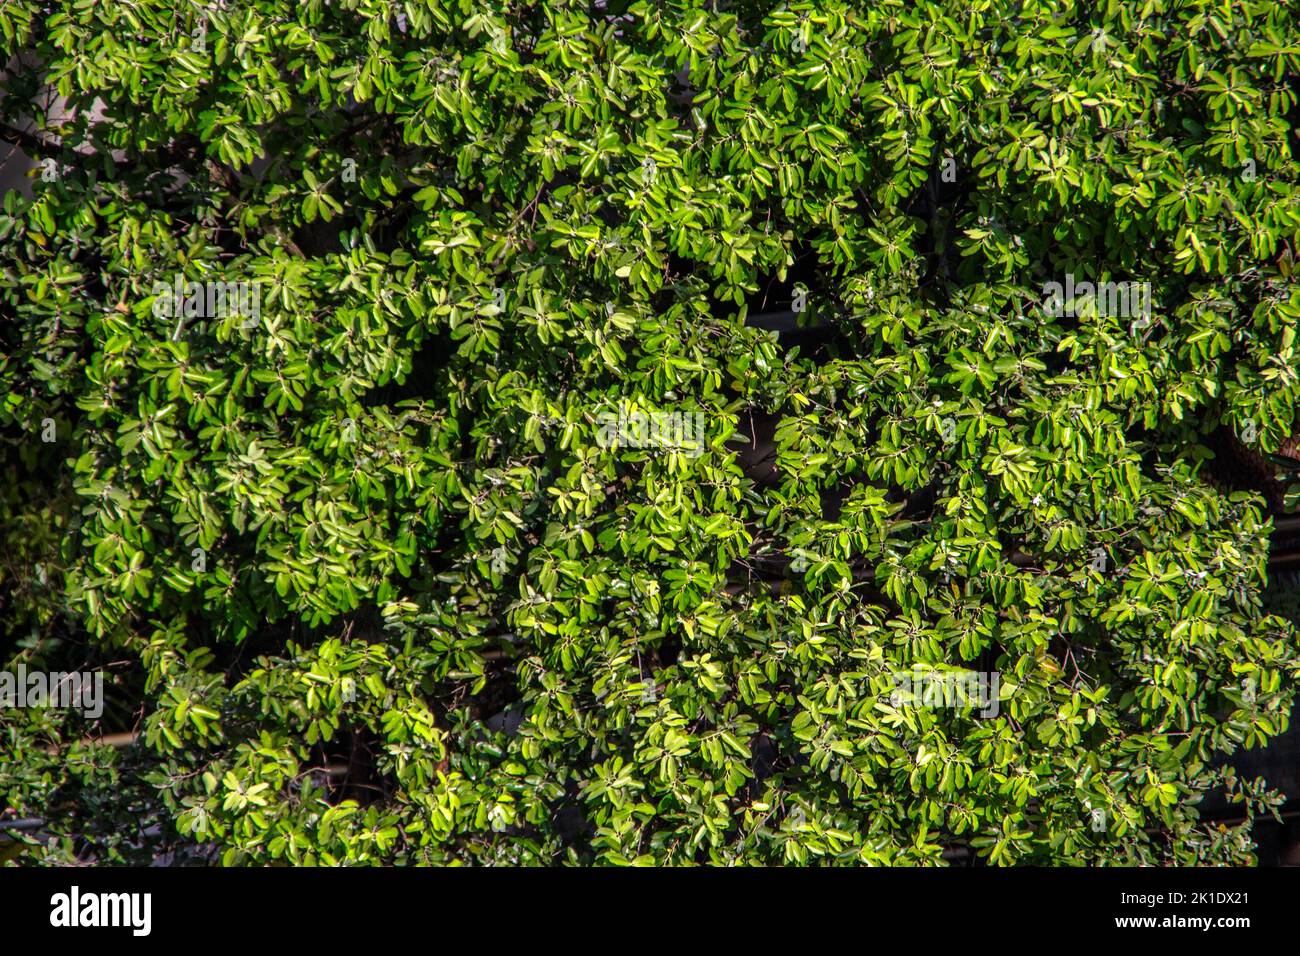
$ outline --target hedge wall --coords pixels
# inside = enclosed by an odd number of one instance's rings
[[[53,708],[0,709],[0,811],[37,821],[0,852],[23,862],[184,860],[260,863],[1249,863],[1249,822],[1281,800],[1264,782],[1238,779],[1220,759],[1285,731],[1300,672],[1296,627],[1262,607],[1272,510],[1264,495],[1215,477],[1214,441],[1277,456],[1297,426],[1297,107],[1300,17],[1288,2],[899,0],[774,3],[474,0],[248,0],[199,4],[12,1],[0,7],[5,75],[0,134],[38,165],[0,209],[0,423],[3,445],[0,656],[9,668],[102,671],[107,705],[97,720]],[[1245,822],[1212,826],[1196,808],[1211,791],[1227,791]],[[96,738],[135,731],[136,745],[113,748]]]

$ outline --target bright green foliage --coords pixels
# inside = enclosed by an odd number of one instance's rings
[[[1247,829],[1206,826],[1195,805],[1221,777],[1214,757],[1284,731],[1300,671],[1295,629],[1262,609],[1269,522],[1262,497],[1208,481],[1203,438],[1222,424],[1259,451],[1275,453],[1294,427],[1300,294],[1289,273],[1300,235],[1295,138],[1300,16],[1288,2],[919,0],[793,3],[248,0],[211,13],[204,33],[189,5],[18,0],[0,6],[4,53],[31,52],[9,73],[0,124],[32,129],[60,171],[0,211],[3,476],[5,660],[101,663],[114,684],[101,732],[141,727],[141,753],[83,746],[81,719],[33,711],[0,713],[0,802],[84,840],[24,850],[30,860],[130,853],[69,815],[68,800],[150,820],[235,862],[937,863],[960,847],[996,864],[1247,862]],[[895,706],[892,674],[919,664],[1001,672],[1000,712]],[[601,416],[621,406],[649,413],[704,413],[703,454],[601,445]],[[1065,277],[1151,283],[1150,324],[1109,315],[1051,316],[1042,290]],[[155,311],[156,286],[182,281],[259,282],[260,315],[178,321]],[[765,299],[790,301],[796,276],[808,275],[806,319],[834,329],[825,348],[789,350],[743,320]],[[753,410],[778,416],[775,481],[758,484],[738,459]],[[1252,816],[1276,798],[1228,777]],[[143,795],[125,810],[105,797],[125,780]],[[749,574],[796,558],[782,587]],[[40,82],[52,83],[71,109],[43,111]]]

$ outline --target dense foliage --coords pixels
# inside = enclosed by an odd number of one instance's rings
[[[1264,495],[1213,478],[1209,435],[1275,455],[1296,428],[1298,292],[1290,271],[1300,234],[1295,137],[1300,14],[1277,0],[746,2],[271,0],[200,4],[8,1],[0,9],[6,69],[0,128],[36,162],[30,196],[11,190],[0,209],[0,426],[4,427],[0,580],[6,665],[102,668],[110,701],[98,723],[53,709],[0,711],[0,810],[45,821],[10,852],[27,861],[146,859],[162,849],[227,862],[935,863],[971,857],[998,864],[1249,862],[1249,828],[1202,821],[1197,802],[1225,787],[1249,821],[1278,798],[1222,768],[1222,756],[1285,730],[1300,671],[1295,627],[1262,608],[1271,513]],[[1000,674],[996,709],[918,706],[896,693],[896,672]],[[1066,279],[1150,283],[1150,315],[1063,307],[1043,290]],[[611,442],[617,416],[704,423],[695,444],[659,432]],[[191,282],[256,290],[252,306],[188,309]],[[793,307],[803,328],[779,337],[751,316]],[[106,747],[95,736],[139,728],[136,747]]]

